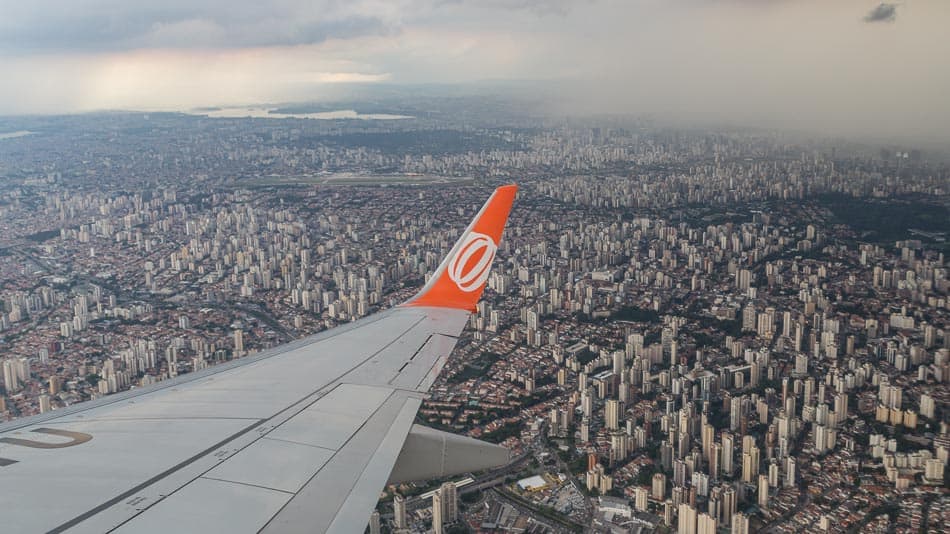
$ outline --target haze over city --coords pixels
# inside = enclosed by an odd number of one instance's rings
[[[495,0],[483,2],[456,0],[222,2],[213,0],[145,2],[53,0],[41,4],[3,1],[0,46],[5,82],[0,89],[0,112],[19,114],[121,109],[185,110],[193,107],[320,100],[341,94],[337,83],[460,84],[517,80],[528,83],[554,113],[646,113],[688,121],[728,121],[736,124],[791,128],[834,135],[852,134],[937,143],[950,137],[950,43],[945,32],[950,23],[950,4],[937,0],[879,4],[865,0],[728,0],[634,1]]]

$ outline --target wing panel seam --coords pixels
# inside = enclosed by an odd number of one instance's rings
[[[353,440],[366,425],[386,404],[395,394],[395,390],[391,390],[390,395],[368,416],[364,420],[358,429],[352,433],[344,443],[327,460],[322,467],[315,472],[298,490],[295,495],[304,489],[326,466],[330,464],[349,442]],[[293,499],[289,500],[277,510],[257,532],[261,534],[271,523],[290,503]],[[403,399],[403,406],[404,406],[407,399]],[[348,492],[352,490],[352,486]],[[356,483],[354,480],[354,487]]]
[[[291,495],[295,494],[292,492],[258,484],[254,484],[219,478],[205,476],[201,476],[200,479],[208,480],[225,483],[251,487],[263,489],[270,490],[281,493]]]
[[[251,431],[268,420],[262,419],[189,458],[117,496],[50,530],[48,534],[57,534],[71,528],[142,490],[204,456],[225,445],[229,442]]]

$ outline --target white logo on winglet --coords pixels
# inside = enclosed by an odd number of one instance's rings
[[[470,232],[448,266],[447,273],[450,279],[455,282],[459,289],[465,292],[471,292],[476,290],[484,284],[490,273],[490,268],[498,247],[489,236],[475,232]],[[475,256],[479,258],[470,269],[466,270],[466,267]]]

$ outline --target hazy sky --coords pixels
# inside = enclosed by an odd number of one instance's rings
[[[950,139],[950,0],[912,0],[884,4],[863,0],[395,0],[34,0],[0,0],[0,113],[56,112],[101,109],[186,109],[196,106],[319,99],[329,85],[337,82],[444,83],[515,79],[544,80],[567,110],[641,112],[786,125],[835,133],[881,132],[882,136]]]

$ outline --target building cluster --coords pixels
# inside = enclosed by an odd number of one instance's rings
[[[933,209],[950,194],[947,171],[914,158],[883,159],[854,149],[847,154],[756,134],[652,131],[641,126],[564,124],[534,128],[481,125],[446,134],[437,121],[335,122],[117,116],[110,120],[139,125],[149,134],[110,144],[108,118],[89,117],[89,137],[63,145],[62,132],[0,140],[0,234],[0,411],[6,419],[40,413],[209,367],[379,311],[410,297],[437,266],[495,184],[516,178],[521,188],[483,299],[420,415],[431,424],[506,444],[524,460],[509,472],[475,479],[487,491],[469,507],[451,482],[437,487],[424,508],[417,497],[397,496],[370,520],[370,531],[445,531],[451,526],[556,530],[579,525],[614,532],[669,528],[682,533],[857,528],[867,525],[937,525],[950,520],[945,490],[950,442],[950,286],[946,222],[885,241],[888,229],[860,229],[840,215],[842,204],[910,210]],[[396,151],[382,137],[410,144]],[[546,484],[520,486],[513,480],[542,480]]]

